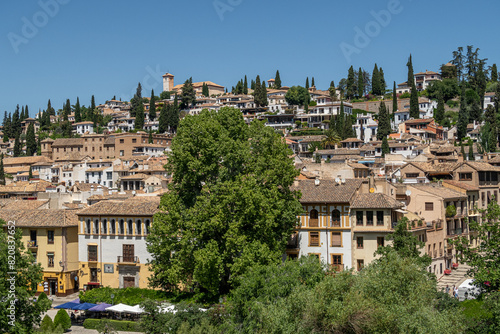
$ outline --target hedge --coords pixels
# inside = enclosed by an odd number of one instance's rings
[[[130,321],[111,320],[105,319],[89,319],[84,320],[83,327],[87,329],[95,329],[99,328],[100,323],[104,322],[108,322],[112,326],[114,330],[119,331],[143,332],[138,322]]]

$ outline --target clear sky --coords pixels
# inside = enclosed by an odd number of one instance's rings
[[[130,99],[139,81],[144,88],[143,96],[149,96],[152,88],[158,96],[162,89],[161,75],[168,71],[175,75],[175,85],[192,76],[195,82],[208,80],[230,88],[246,74],[249,82],[259,73],[262,81],[272,78],[278,68],[283,86],[304,85],[306,77],[314,77],[318,89],[327,89],[331,80],[337,81],[346,76],[349,66],[361,67],[372,73],[374,63],[383,68],[388,85],[406,81],[408,55],[412,53],[415,73],[427,70],[438,71],[440,65],[449,61],[454,50],[461,46],[473,45],[480,48],[480,57],[489,59],[486,64],[500,63],[499,21],[500,1],[432,0],[357,0],[345,1],[323,0],[190,0],[177,1],[45,0],[9,0],[0,3],[0,111],[14,112],[16,104],[29,105],[30,115],[46,107],[49,97],[57,110],[68,97],[73,105],[78,95],[82,104],[89,105],[93,93],[98,104],[112,98]]]

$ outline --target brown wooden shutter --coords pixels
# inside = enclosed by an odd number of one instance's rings
[[[310,246],[319,246],[319,233],[317,232],[310,232]]]
[[[341,233],[339,232],[332,232],[332,243],[331,243],[333,247],[341,247],[342,242],[341,241]]]

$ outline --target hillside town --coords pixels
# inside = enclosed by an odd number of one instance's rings
[[[432,260],[427,270],[441,280],[460,264],[459,253],[450,241],[459,237],[469,238],[471,248],[478,242],[469,226],[470,222],[481,220],[480,209],[486,209],[490,201],[498,201],[500,165],[497,140],[493,146],[484,146],[485,127],[491,127],[491,120],[486,117],[466,123],[465,133],[460,137],[460,121],[451,122],[435,118],[439,108],[444,109],[442,96],[437,99],[419,93],[416,118],[411,93],[426,92],[453,71],[454,65],[446,63],[439,72],[427,71],[413,74],[414,82],[398,84],[394,91],[386,90],[371,99],[361,99],[370,87],[359,87],[359,93],[349,92],[349,85],[320,90],[307,78],[306,87],[283,87],[277,70],[276,77],[260,83],[259,77],[248,87],[246,75],[231,92],[212,81],[194,82],[190,79],[179,85],[174,85],[174,74],[163,74],[163,91],[160,97],[142,98],[140,84],[133,101],[107,100],[83,117],[79,105],[71,107],[69,101],[60,111],[41,110],[35,118],[6,115],[3,126],[0,215],[5,221],[14,220],[23,231],[23,242],[43,269],[43,281],[36,290],[50,295],[63,296],[104,286],[116,288],[148,287],[150,253],[147,249],[147,239],[162,197],[173,177],[168,171],[169,155],[179,119],[200,114],[204,110],[217,111],[225,107],[237,108],[247,124],[258,119],[282,135],[298,173],[292,188],[299,191],[303,213],[297,217],[298,225],[288,241],[284,258],[296,258],[311,254],[338,271],[352,269],[359,271],[376,259],[375,251],[386,244],[398,221],[406,217],[408,230],[426,245],[423,250]],[[500,93],[486,92],[480,103],[482,114],[498,109]],[[69,136],[56,135],[61,123],[71,124]],[[30,149],[29,132],[36,135],[37,149]],[[13,131],[14,117],[22,126]],[[23,106],[21,115],[28,116],[28,107]],[[380,78],[375,64],[373,79]],[[457,112],[448,103],[446,112]],[[301,102],[296,93],[305,95]],[[456,277],[456,284],[465,277]]]

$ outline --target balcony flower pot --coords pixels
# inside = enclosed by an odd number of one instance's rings
[[[452,263],[452,267],[453,269],[457,269],[459,265],[458,263]]]
[[[451,275],[451,269],[445,269],[444,272],[445,275]]]

